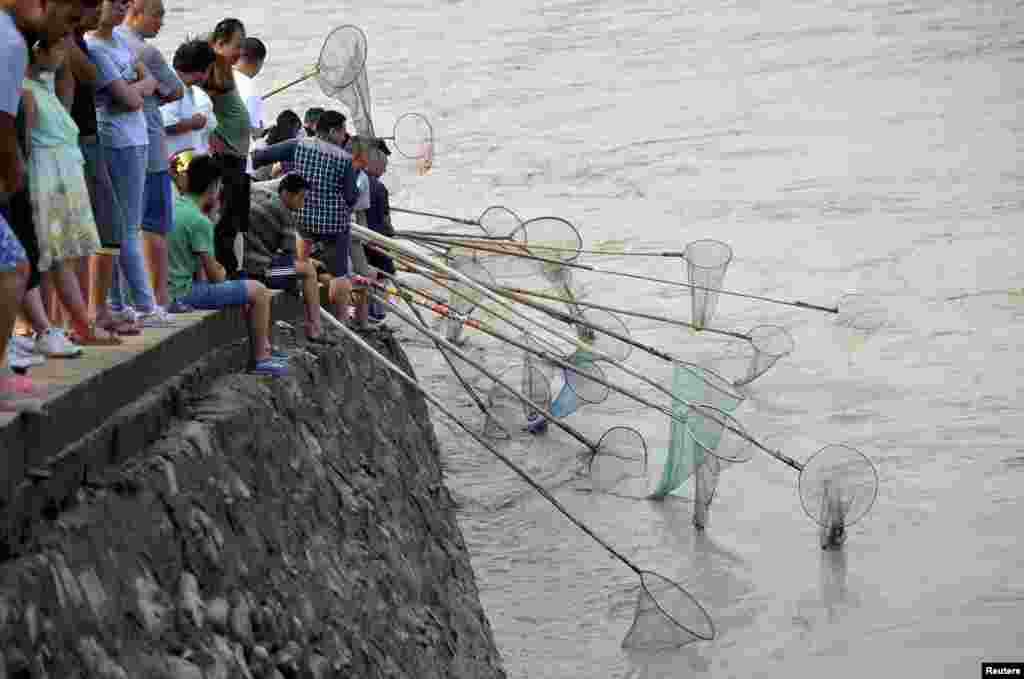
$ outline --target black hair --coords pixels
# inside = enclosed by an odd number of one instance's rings
[[[270,145],[296,137],[300,128],[302,127],[302,122],[296,113],[290,109],[286,109],[279,114],[274,125],[267,132],[266,144]]]
[[[221,164],[210,155],[201,154],[193,157],[186,170],[187,184],[187,193],[194,195],[203,195],[218,180],[222,177],[223,171]]]
[[[302,175],[292,172],[285,175],[281,180],[278,186],[279,193],[287,192],[292,193],[296,193],[300,191],[307,190],[312,186]]]
[[[267,54],[267,49],[264,43],[260,39],[253,37],[246,37],[241,44],[241,53],[242,59],[248,63],[255,63],[265,61]]]
[[[307,109],[304,115],[304,121],[308,124],[315,125],[315,123],[324,112],[324,109],[320,107],[312,107]]]
[[[360,136],[356,136],[351,139],[350,153],[353,156],[364,154],[368,154],[375,145],[374,140],[368,137]]]
[[[338,128],[344,129],[346,124],[346,117],[340,112],[333,110],[323,111],[317,120],[316,125],[316,131],[318,135],[325,135]]]
[[[230,41],[233,36],[238,32],[245,34],[245,28],[243,23],[237,18],[226,18],[217,23],[210,36],[210,42],[223,42]]]
[[[184,73],[196,73],[205,72],[216,59],[216,54],[207,41],[192,39],[179,46],[174,55],[172,64],[175,69]]]
[[[375,141],[374,147],[381,152],[386,156],[390,156],[391,152],[384,139],[377,138]]]

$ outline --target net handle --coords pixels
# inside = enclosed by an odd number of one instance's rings
[[[749,299],[787,306],[792,306],[838,314],[838,308],[821,306],[799,301],[792,301],[723,289],[714,288],[654,277],[600,268],[577,262],[548,258],[533,254],[510,252],[492,249],[483,243],[474,247],[482,251],[489,251],[496,254],[507,254],[544,263],[588,271],[593,273],[616,276],[702,291]]]
[[[397,242],[360,226],[352,225],[353,232],[377,242],[383,249],[396,254],[400,260],[405,260],[405,265],[408,270],[426,277],[442,287],[456,294],[460,294],[451,287],[437,279],[432,272],[425,272],[421,267],[407,263],[408,258],[415,258],[439,269],[449,276],[488,296],[491,300],[508,309],[515,315],[537,325],[541,324],[522,313],[503,300],[500,295],[491,291],[448,266],[434,262]],[[604,353],[587,346],[576,338],[543,326],[548,331],[582,349],[587,350],[656,389],[676,402],[692,408],[692,403],[678,397],[669,390],[648,377],[632,369]],[[724,426],[765,452],[798,471],[803,469],[802,465],[792,458],[776,450],[771,449],[744,431],[733,428],[726,423],[719,422]],[[686,422],[679,418],[670,410],[654,403],[634,393],[604,381],[600,383],[642,404],[655,409],[684,424]],[[533,334],[518,323],[505,316],[499,316],[506,322],[521,331]],[[553,361],[565,368],[567,364],[562,361]]]
[[[261,99],[265,100],[296,85],[306,81],[319,75],[320,71],[319,67],[317,64],[312,70],[297,78],[273,89],[265,94],[262,95]]]
[[[542,415],[551,423],[556,424],[560,428],[592,451],[597,451],[597,445],[590,440],[576,429],[561,422],[546,409],[529,399],[481,364],[468,356],[445,338],[431,330],[424,324],[420,324],[392,305],[391,311],[401,319],[422,334],[432,339],[439,348],[443,347],[479,371],[484,375],[510,392],[523,404]],[[380,294],[372,292],[371,286],[371,294],[379,300],[386,301]],[[412,303],[406,294],[399,292],[408,303]]]
[[[576,517],[549,492],[518,465],[499,451],[453,413],[438,399],[431,394],[414,378],[409,375],[389,359],[382,355],[355,332],[343,324],[321,307],[320,314],[331,325],[342,332],[358,346],[383,365],[405,383],[421,393],[423,397],[501,461],[526,482],[577,527],[603,547],[615,558],[619,560],[641,577],[643,571],[629,559],[607,543]]]

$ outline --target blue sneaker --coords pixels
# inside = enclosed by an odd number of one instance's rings
[[[536,413],[534,413],[529,416],[526,430],[532,434],[541,434],[547,431],[548,425],[548,421],[544,417]]]
[[[250,373],[260,375],[267,375],[277,377],[287,376],[290,372],[287,365],[277,360],[271,359],[263,359],[265,360],[257,361]]]
[[[286,353],[282,350],[276,347],[272,347],[270,354],[270,358],[278,362],[287,361],[291,359],[290,355]]]

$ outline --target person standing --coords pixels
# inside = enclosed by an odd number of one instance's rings
[[[104,56],[91,54],[85,40],[85,33],[98,27],[101,3],[84,8],[82,19],[68,43],[68,63],[74,82],[71,115],[79,130],[79,144],[85,163],[84,169],[87,187],[101,245],[97,252],[95,280],[81,286],[87,302],[91,290],[97,302],[97,327],[111,316],[107,303],[111,287],[116,259],[120,253],[123,219],[114,191],[107,159],[98,137],[95,90],[101,74],[97,64]],[[107,323],[110,334],[120,330],[134,331],[131,327],[111,326]],[[104,70],[108,72],[114,69],[108,65]]]
[[[210,150],[223,169],[223,182],[224,205],[215,230],[215,257],[225,268],[228,278],[235,278],[239,271],[239,262],[235,252],[236,235],[247,232],[250,207],[250,178],[247,172],[252,131],[249,113],[240,95],[234,76],[234,67],[241,57],[241,46],[246,37],[244,25],[237,19],[230,18],[219,21],[210,37],[210,44],[217,56],[211,75],[204,88],[211,99],[218,124],[210,138]]]
[[[22,32],[40,30],[44,21],[43,3],[38,0],[0,0],[0,206],[5,208],[8,197],[22,188],[25,182],[25,168],[18,146],[16,121],[22,84],[28,62],[27,45]],[[29,265],[25,251],[11,229],[2,210],[0,210],[0,362],[0,412],[36,411],[41,410],[43,391],[28,378],[13,374],[6,357],[17,310],[24,293],[29,273]]]
[[[169,301],[167,287],[167,253],[166,236],[173,225],[173,199],[166,140],[160,106],[181,99],[184,94],[184,86],[157,48],[146,41],[155,37],[162,27],[165,14],[164,0],[135,0],[124,24],[115,29],[115,33],[122,37],[157,82],[157,87],[153,94],[144,97],[143,106],[148,138],[147,169],[144,192],[142,226],[145,256],[152,281],[157,307],[143,322],[147,325],[169,325],[169,320],[166,311]]]
[[[147,73],[145,67],[123,37],[114,31],[123,21],[131,5],[131,0],[103,0],[98,29],[86,36],[89,51],[102,57],[97,62],[100,74],[96,89],[96,102],[99,137],[109,164],[114,192],[122,218],[121,250],[115,268],[111,290],[111,318],[97,320],[105,328],[134,324],[137,319],[135,311],[128,303],[128,288],[143,319],[155,315],[157,305],[146,273],[139,233],[142,221],[149,142],[145,115],[143,111],[144,98],[153,94],[158,86],[157,80]],[[159,313],[154,320],[159,323],[163,321]]]
[[[253,37],[246,37],[241,46],[241,56],[234,68],[234,74],[239,93],[249,113],[253,140],[262,138],[266,135],[264,105],[262,96],[257,90],[256,76],[262,71],[267,55],[267,49],[265,45],[260,39]],[[248,169],[252,175],[251,164]]]
[[[191,152],[195,155],[204,153],[201,149],[200,133],[208,123],[208,117],[198,110],[195,94],[202,90],[195,86],[206,82],[216,56],[213,50],[205,40],[191,40],[179,46],[174,55],[172,63],[178,77],[184,85],[184,96],[180,99],[162,106],[161,110],[166,138],[168,159],[172,159],[184,152]]]
[[[349,138],[345,128],[346,118],[338,111],[326,111],[317,119],[317,137],[300,139],[294,148],[292,160],[294,171],[307,180],[310,186],[303,206],[299,213],[299,226],[301,235],[315,243],[314,250],[334,278],[331,282],[330,297],[333,301],[337,319],[345,321],[352,292],[349,256],[351,244],[351,213],[359,198],[356,182],[358,168],[353,166],[352,157],[341,146]]]
[[[48,283],[55,288],[64,307],[71,313],[76,344],[107,345],[120,343],[116,338],[103,339],[96,336],[78,282],[78,259],[91,256],[100,246],[83,169],[84,159],[78,144],[79,129],[56,94],[56,70],[64,64],[67,42],[63,38],[50,42],[43,39],[32,51],[30,75],[24,82],[23,102],[30,142],[29,163],[29,180],[33,222],[40,247],[39,267]]]

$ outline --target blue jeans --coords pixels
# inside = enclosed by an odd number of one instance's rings
[[[144,263],[140,233],[143,211],[143,199],[148,155],[146,146],[106,149],[114,191],[123,214],[122,233],[120,254],[114,263],[114,274],[110,294],[110,308],[114,311],[122,311],[129,304],[129,294],[136,307],[144,313],[152,311],[155,307],[155,299]]]
[[[250,302],[247,285],[244,280],[234,280],[215,284],[203,282],[195,282],[187,296],[176,298],[176,302],[201,310],[213,310],[235,306],[242,306]]]

